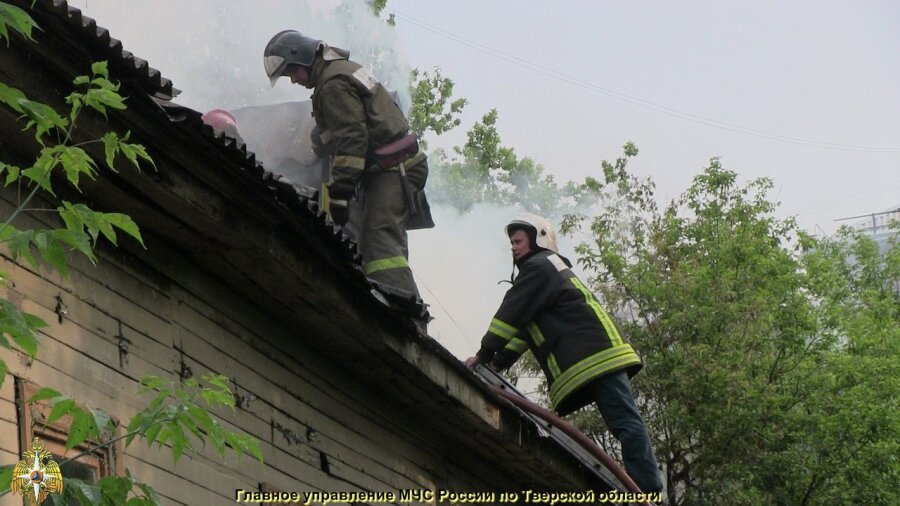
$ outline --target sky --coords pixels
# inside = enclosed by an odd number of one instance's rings
[[[335,11],[338,0],[70,0],[123,42],[124,48],[147,60],[183,92],[175,101],[200,111],[307,99],[309,92],[282,79],[272,90],[262,68],[262,50],[272,34],[291,27],[352,51],[351,57],[373,68],[388,87],[401,90],[409,69],[431,70],[436,67],[455,83],[454,95],[469,100],[459,128],[429,142],[430,146],[448,148],[465,142],[465,131],[493,107],[499,111],[498,127],[503,144],[537,161],[562,182],[600,174],[600,162],[621,156],[624,142],[633,141],[641,152],[629,165],[639,177],[653,177],[661,204],[679,196],[714,156],[744,181],[760,177],[773,178],[779,217],[796,216],[800,227],[818,234],[834,233],[842,218],[879,212],[900,203],[900,19],[900,3],[893,1],[601,1],[388,0],[387,11],[397,18],[393,28],[369,16],[363,0],[347,2],[346,9]],[[511,262],[503,227],[517,211],[482,206],[463,216],[445,208],[434,209],[438,228],[410,233],[411,262],[423,296],[435,317],[429,332],[461,359],[473,354],[506,288],[495,281],[509,278]],[[563,241],[561,254],[573,256],[571,241]]]

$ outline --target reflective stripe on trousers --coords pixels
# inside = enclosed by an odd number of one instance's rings
[[[358,239],[359,250],[367,276],[380,283],[409,292],[418,296],[418,292],[408,262],[408,249],[405,223],[408,213],[401,186],[399,173],[391,171],[373,174],[365,179],[362,191],[363,206]]]

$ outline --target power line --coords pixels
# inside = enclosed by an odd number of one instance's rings
[[[431,289],[427,285],[422,277],[410,267],[410,269],[415,276],[437,303],[461,333],[466,341],[473,350],[477,351],[479,347],[475,345],[468,335],[446,307],[442,303]]]
[[[900,153],[900,148],[892,147],[872,147],[812,140],[782,135],[696,115],[593,84],[576,77],[501,51],[458,35],[393,9],[387,9],[395,16],[423,29],[490,55],[496,58],[543,75],[650,110],[706,126],[768,139],[780,142],[834,150],[879,153]]]

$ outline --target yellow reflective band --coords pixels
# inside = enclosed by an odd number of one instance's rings
[[[542,333],[538,327],[534,322],[530,322],[526,327],[533,340],[538,347],[542,345],[546,341]]]
[[[346,167],[359,170],[363,170],[365,167],[365,159],[360,157],[343,155],[335,156],[333,162],[333,167]]]
[[[590,371],[585,371],[584,373],[568,383],[565,388],[551,389],[550,398],[553,406],[557,406],[561,401],[588,381],[619,368],[637,362],[637,357],[622,356]]]
[[[321,185],[319,196],[319,209],[324,210],[330,219],[330,194],[327,185],[324,181]]]
[[[507,339],[512,339],[517,335],[519,331],[515,328],[508,324],[498,319],[494,318],[491,322],[489,329],[489,331],[500,337]]]
[[[604,327],[613,347],[624,344],[615,326],[607,314],[602,308],[594,296],[581,282],[577,277],[571,277],[570,280],[577,289],[584,295],[586,302],[593,310],[598,319]]]
[[[505,349],[512,351],[518,354],[524,353],[528,348],[527,343],[517,338],[511,338],[509,342],[506,344]]]
[[[396,268],[408,268],[409,264],[407,258],[400,256],[387,258],[367,263],[365,267],[365,273],[368,275],[379,271]]]
[[[613,348],[605,350],[585,359],[569,368],[552,384],[550,394],[551,402],[555,405],[587,381],[593,378],[619,368],[624,365],[639,364],[640,359],[628,343]]]
[[[547,364],[552,378],[557,378],[560,376],[561,372],[555,357],[551,352],[548,357]]]

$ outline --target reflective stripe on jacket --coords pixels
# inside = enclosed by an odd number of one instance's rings
[[[581,387],[606,374],[625,369],[631,377],[640,370],[643,364],[629,343],[623,341],[613,322],[594,296],[570,269],[566,261],[552,251],[542,250],[521,263],[519,273],[495,315],[484,338],[478,355],[485,361],[492,359],[495,366],[501,369],[511,366],[526,350],[531,349],[548,379],[550,399],[554,409],[563,414],[569,413],[590,402],[575,395]]]

